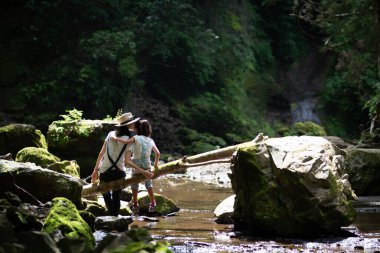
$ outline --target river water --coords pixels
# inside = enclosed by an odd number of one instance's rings
[[[158,217],[159,222],[148,222],[140,220],[137,216],[130,227],[145,227],[155,239],[168,241],[171,245],[171,250],[178,253],[197,252],[311,252],[360,252],[371,253],[380,252],[380,197],[360,198],[360,207],[356,208],[359,212],[356,221],[350,226],[344,229],[357,233],[357,237],[340,238],[334,237],[306,240],[291,238],[272,238],[246,237],[238,236],[238,233],[233,231],[233,225],[215,224],[213,211],[220,202],[233,194],[225,169],[216,170],[212,168],[212,178],[210,172],[196,173],[196,169],[183,175],[170,175],[154,180],[155,191],[175,201],[182,210],[175,215],[166,217]]]

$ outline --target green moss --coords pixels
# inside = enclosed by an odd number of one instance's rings
[[[83,239],[86,244],[86,250],[92,250],[95,245],[95,239],[93,235],[90,227],[83,219],[80,215],[74,204],[69,200],[65,198],[54,198],[52,201],[52,206],[50,211],[46,219],[43,227],[43,231],[47,233],[52,234],[58,229],[62,234],[64,236],[71,239]]]
[[[299,122],[295,123],[292,127],[291,132],[297,135],[301,135],[318,136],[325,136],[327,135],[323,127],[313,122],[309,121],[305,122]]]
[[[133,229],[125,232],[126,238],[125,245],[109,251],[109,253],[133,253],[137,252],[146,253],[168,253],[173,252],[168,249],[169,244],[166,242],[162,242],[153,240],[152,238],[146,230],[141,228]]]
[[[67,160],[60,162],[56,162],[48,166],[48,169],[61,173],[67,174],[75,177],[80,178],[79,171],[79,167],[76,161],[68,161]]]
[[[170,199],[159,194],[154,194],[157,203],[156,212],[161,215],[165,215],[174,212],[176,212],[180,210],[179,208],[174,201]],[[150,204],[150,199],[148,195],[144,195],[146,196],[139,197],[138,202],[142,210],[148,210],[148,208]]]
[[[60,159],[47,151],[46,149],[33,147],[28,147],[19,151],[16,156],[16,161],[19,162],[31,162],[42,167],[46,167],[51,164],[60,161]]]

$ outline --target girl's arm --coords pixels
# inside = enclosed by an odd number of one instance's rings
[[[131,152],[129,151],[127,151],[125,155],[125,164],[132,168],[138,172],[142,174],[147,178],[149,179],[153,177],[155,175],[152,172],[145,170],[142,169],[131,161]]]
[[[155,154],[155,156],[154,167],[156,171],[158,168],[158,164],[160,156],[160,152],[156,146],[153,146],[153,151]]]
[[[97,181],[99,172],[99,166],[102,160],[106,150],[106,142],[104,142],[102,147],[98,155],[98,156],[95,167],[94,168],[91,178],[91,182],[94,183]]]
[[[121,142],[119,143],[128,144],[133,143],[135,142],[135,138],[133,137],[129,139],[125,139],[116,137],[117,136],[113,136],[109,138],[111,138],[111,140]]]

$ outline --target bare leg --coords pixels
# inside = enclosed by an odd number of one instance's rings
[[[152,187],[148,189],[147,188],[148,194],[149,196],[151,201],[151,205],[154,205],[152,206],[156,205],[156,203],[154,195],[153,187]]]
[[[132,195],[133,205],[136,206],[138,205],[137,197],[138,193],[138,189],[133,189],[132,191]]]

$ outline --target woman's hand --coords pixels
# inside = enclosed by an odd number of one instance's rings
[[[118,138],[116,136],[112,136],[109,138],[113,141],[118,141]]]
[[[98,169],[95,168],[93,172],[91,177],[91,181],[93,184],[96,183],[97,179],[98,181]]]

